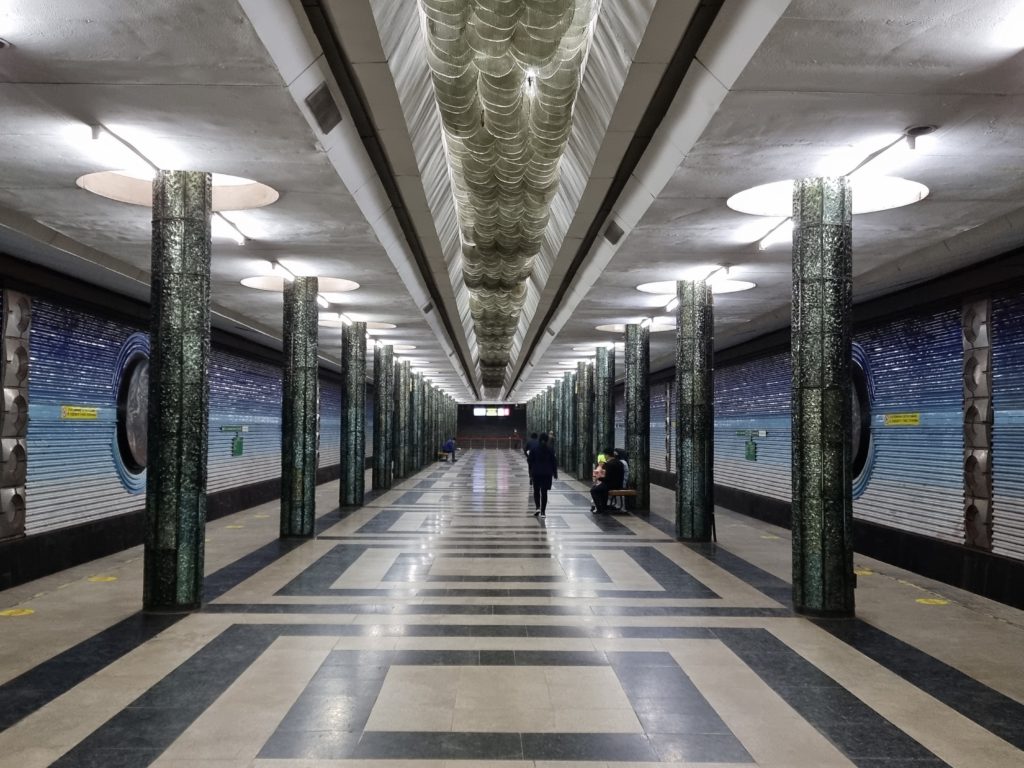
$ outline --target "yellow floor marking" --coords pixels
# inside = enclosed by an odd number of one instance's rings
[[[863,576],[874,575],[874,573],[872,570],[864,568],[860,568],[858,569],[854,569],[854,573],[859,576]]]
[[[118,577],[115,576],[99,575],[97,576],[93,576],[88,578],[88,582],[94,582],[98,583],[103,582],[112,582],[118,580]]]
[[[237,524],[231,524],[233,525],[228,525],[224,527],[227,529],[240,529],[244,527],[243,525]]]
[[[766,534],[760,536],[761,539],[770,540],[777,540],[781,537],[774,535],[770,534]]]
[[[11,609],[0,610],[0,616],[9,617],[18,617],[31,615],[35,613],[34,609],[22,608],[13,608]]]
[[[918,598],[915,602],[925,605],[939,606],[943,605],[947,605],[951,602],[945,599],[939,598]]]

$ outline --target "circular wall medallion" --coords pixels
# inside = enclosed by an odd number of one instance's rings
[[[146,479],[148,427],[149,353],[148,335],[136,332],[126,340],[119,354],[113,383],[116,400],[116,436],[114,442],[115,467],[122,482],[131,493],[139,493],[145,490]]]
[[[854,343],[852,347],[851,377],[852,381],[851,404],[852,415],[851,422],[851,468],[854,479],[852,497],[856,498],[863,494],[869,482],[875,458],[875,448],[873,440],[871,425],[874,396],[874,384],[871,374],[870,362],[866,352],[861,345]]]

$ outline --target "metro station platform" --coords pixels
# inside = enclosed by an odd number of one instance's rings
[[[207,525],[205,606],[198,614],[142,615],[140,547],[0,593],[0,767],[75,766],[190,768],[396,766],[760,766],[774,768],[980,768],[1024,766],[1024,613],[857,555],[857,619],[826,621],[796,617],[789,606],[789,532],[719,509],[717,545],[684,545],[671,539],[671,493],[655,487],[651,515],[592,516],[583,484],[556,480],[546,521],[534,519],[522,454],[512,451],[469,451],[455,464],[437,463],[357,508],[338,513],[336,482],[319,486],[317,539],[279,541],[276,501]]]

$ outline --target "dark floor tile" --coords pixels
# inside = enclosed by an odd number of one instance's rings
[[[880,722],[873,723],[868,729],[857,724],[844,724],[838,727],[829,729],[826,734],[829,740],[851,759],[866,758],[914,760],[936,760],[936,756],[895,726],[879,717]]]
[[[651,744],[661,761],[684,762],[736,763],[754,762],[749,754],[734,736],[718,734],[647,734]]]
[[[523,757],[527,760],[573,761],[654,761],[658,759],[645,736],[636,734],[589,734],[523,733],[522,738]]]
[[[362,695],[310,694],[307,690],[291,708],[279,726],[278,731],[292,731],[321,732],[332,731],[361,733],[365,726],[381,686],[377,685],[376,689],[362,691]]]
[[[635,712],[647,734],[706,734],[731,735],[731,732],[718,715],[705,704],[703,707],[692,707],[696,712],[683,712],[673,711],[671,704],[674,700],[664,700],[669,706],[663,709],[651,709],[644,712],[639,711]]]
[[[523,755],[522,745],[519,734],[505,733],[396,732],[375,732],[369,731],[364,733],[352,756],[363,759],[412,759],[485,760],[521,760]]]
[[[473,650],[404,650],[395,652],[392,663],[398,665],[447,666],[474,666],[479,664],[479,651]]]
[[[353,754],[361,736],[361,733],[329,730],[318,732],[293,730],[287,731],[277,730],[263,746],[258,756],[260,759],[333,760],[347,759]]]
[[[163,750],[125,749],[101,749],[80,754],[74,749],[51,764],[51,768],[144,768],[154,762],[160,755]]]
[[[492,650],[480,650],[480,664],[484,666],[510,666],[516,663],[514,651]]]
[[[530,651],[517,651],[515,653],[516,666],[607,666],[608,662],[604,652],[594,651],[548,651],[544,650]]]
[[[673,667],[678,668],[678,664],[668,652],[616,652],[610,651],[605,654],[611,666],[644,666]]]
[[[371,667],[385,667],[393,662],[395,651],[336,650],[329,653],[322,666],[342,665],[347,666],[357,666],[361,668]]]

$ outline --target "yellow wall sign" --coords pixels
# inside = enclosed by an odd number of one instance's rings
[[[920,413],[892,413],[884,415],[884,422],[886,426],[920,426]]]
[[[98,420],[99,408],[78,406],[62,405],[60,411],[60,416],[61,420]]]

